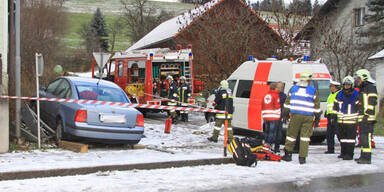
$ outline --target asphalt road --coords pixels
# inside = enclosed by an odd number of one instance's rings
[[[375,173],[373,174],[355,175],[339,177],[318,178],[305,181],[300,181],[280,183],[262,185],[258,185],[238,186],[227,188],[223,188],[215,190],[210,190],[206,192],[213,192],[217,191],[226,192],[234,191],[251,192],[316,192],[375,192],[384,191],[384,173]]]

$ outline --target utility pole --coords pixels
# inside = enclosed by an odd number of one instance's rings
[[[7,93],[10,95],[15,95],[15,75],[14,77],[15,71],[15,43],[16,45],[15,38],[15,0],[10,0],[8,1],[9,5],[9,42],[8,63],[8,72],[9,76],[8,87],[9,92]],[[9,106],[10,112],[15,110],[15,100],[9,100]],[[14,121],[15,117],[12,115],[10,115],[10,122]],[[15,132],[12,133],[15,134]]]
[[[21,66],[20,45],[20,13],[21,11],[20,0],[16,0],[16,15],[15,19],[16,33],[16,54],[15,83],[15,90],[16,96],[21,96],[21,83],[20,85],[21,79]],[[18,100],[16,100],[15,121],[15,135],[17,139],[18,143],[20,140],[20,135],[21,137],[20,130],[20,114],[21,102],[18,98]]]

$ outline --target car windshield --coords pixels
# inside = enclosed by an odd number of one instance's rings
[[[76,87],[79,97],[79,99],[92,100],[106,101],[117,102],[124,102],[129,103],[129,101],[125,96],[123,91],[115,88],[103,87],[94,86],[78,85]]]
[[[319,94],[320,102],[326,102],[330,92],[329,88],[330,82],[329,80],[312,80],[311,83],[312,87],[313,86],[318,90]]]

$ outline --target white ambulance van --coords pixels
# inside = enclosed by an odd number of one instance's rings
[[[318,90],[321,104],[322,114],[322,118],[319,124],[319,127],[315,127],[311,141],[314,142],[322,142],[326,137],[326,133],[327,121],[324,117],[324,112],[326,109],[326,103],[329,92],[329,85],[331,76],[325,64],[323,64],[317,61],[294,61],[284,60],[268,59],[266,60],[257,60],[247,61],[240,65],[231,75],[228,79],[229,87],[233,91],[234,111],[232,123],[235,134],[251,134],[260,135],[263,130],[262,126],[261,107],[262,101],[264,97],[269,90],[268,84],[274,82],[283,82],[285,85],[284,92],[287,94],[290,88],[292,87],[294,79],[299,79],[301,70],[309,69],[313,74],[313,79],[310,83]],[[207,100],[207,106],[212,108],[212,101],[214,101],[214,95],[211,95]],[[207,112],[206,117],[208,122],[213,120],[214,114],[208,114]],[[285,135],[287,125],[283,125],[283,134]]]

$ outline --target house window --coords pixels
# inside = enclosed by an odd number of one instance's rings
[[[354,26],[356,27],[364,25],[364,24],[365,8],[357,8],[353,10],[354,18]]]

